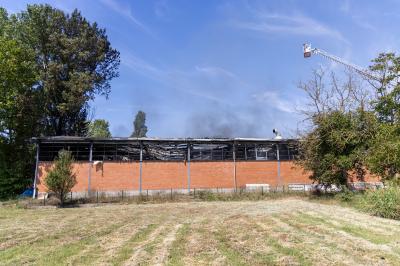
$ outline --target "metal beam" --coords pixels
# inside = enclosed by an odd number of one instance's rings
[[[236,172],[236,142],[234,142],[233,147],[233,158],[234,170],[233,168],[234,174],[234,188],[236,192],[237,190],[237,181],[236,177],[237,179]]]
[[[88,193],[90,197],[91,187],[91,174],[93,163],[92,156],[93,146],[93,142],[90,143],[89,159],[89,163],[88,178]]]
[[[278,181],[278,185],[282,185],[281,178],[281,166],[280,159],[279,148],[279,144],[276,144],[277,150],[277,162],[278,166],[277,173]]]
[[[190,193],[191,181],[190,164],[190,159],[191,155],[190,150],[191,150],[191,146],[189,143],[187,146],[187,173],[188,189],[188,193]]]
[[[34,177],[33,192],[33,199],[37,198],[36,197],[36,193],[37,187],[36,189],[37,184],[38,174],[39,158],[39,152],[40,146],[39,148],[39,143],[36,143],[36,156],[35,173]]]
[[[139,171],[139,191],[141,195],[142,192],[142,170],[143,154],[143,146],[141,141],[140,143],[140,154]]]

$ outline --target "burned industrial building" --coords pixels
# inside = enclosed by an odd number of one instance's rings
[[[50,170],[59,151],[63,149],[71,152],[75,160],[74,167],[78,182],[73,190],[81,192],[94,190],[99,191],[132,190],[132,191],[172,189],[185,189],[189,190],[197,188],[219,188],[236,189],[251,184],[261,184],[274,186],[297,183],[306,184],[311,183],[307,174],[299,167],[293,163],[298,153],[298,139],[268,139],[246,138],[190,139],[124,138],[112,138],[108,139],[98,138],[68,137],[43,137],[33,139],[37,146],[37,165],[35,179],[39,192],[46,192],[42,181]]]

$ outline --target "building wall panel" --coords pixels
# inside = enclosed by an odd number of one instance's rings
[[[297,165],[292,161],[281,161],[281,173],[282,181],[284,184],[295,183],[308,184],[313,182],[309,179],[310,173],[305,171],[304,170],[303,168]]]
[[[233,162],[220,162],[216,161],[210,162],[192,161],[190,162],[191,184],[191,188],[234,188],[234,166]]]
[[[268,184],[272,186],[277,186],[277,173],[278,175],[277,166],[277,162],[273,161],[237,161],[236,164],[236,171],[237,187],[244,187],[248,184]]]
[[[81,162],[83,163],[74,163],[73,166],[73,170],[76,175],[77,179],[77,183],[72,190],[73,192],[87,191],[88,187],[88,165],[90,165],[86,162],[87,163]],[[44,183],[44,180],[47,175],[47,173],[51,170],[53,166],[53,162],[41,162],[39,163],[38,172],[38,177],[37,184],[39,192],[44,192],[48,191]]]
[[[94,165],[92,171],[91,186],[92,190],[106,191],[139,190],[139,162],[104,162],[103,165]],[[143,190],[150,189],[186,189],[188,185],[187,171],[188,167],[188,162],[174,162],[144,161],[142,172],[142,186]],[[234,174],[234,163],[227,161],[190,161],[191,188],[234,188],[235,181]],[[274,161],[236,161],[236,181],[238,187],[243,187],[247,184],[268,184],[272,186],[278,185],[278,162]],[[310,184],[309,173],[305,172],[301,167],[296,165],[291,161],[281,161],[281,182],[286,185],[292,183]],[[77,178],[77,184],[72,190],[80,193],[88,190],[88,176],[89,162],[75,162],[73,168]],[[39,169],[38,187],[40,192],[45,192],[46,188],[43,183],[43,180],[52,167],[53,162],[40,162]],[[378,177],[367,174],[366,181],[371,182],[379,181]]]
[[[176,189],[180,189],[187,188],[187,170],[185,162],[159,162],[143,161],[142,178],[142,189],[169,189],[171,188]]]
[[[101,165],[93,165],[92,169],[91,182],[91,190],[106,191],[133,190],[139,190],[139,162],[106,162]],[[87,173],[86,176],[87,179]]]

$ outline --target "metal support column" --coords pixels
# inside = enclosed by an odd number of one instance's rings
[[[234,141],[233,146],[233,161],[234,167],[233,172],[234,170],[234,186],[235,192],[237,191],[237,187],[236,172],[236,144]]]
[[[280,186],[282,185],[281,176],[281,166],[280,159],[279,148],[279,144],[276,144],[277,152],[277,159],[278,167],[277,171],[278,179],[278,185]]]
[[[34,176],[33,193],[33,199],[37,198],[36,197],[36,195],[37,187],[36,189],[37,184],[38,174],[39,158],[39,143],[36,143],[36,157],[35,172]]]
[[[92,156],[93,148],[93,144],[91,141],[90,145],[89,158],[89,162],[88,179],[88,192],[90,198],[91,186],[91,175],[93,163]]]
[[[143,154],[143,146],[141,141],[140,143],[140,156],[139,173],[139,191],[141,195],[142,192],[142,170]]]
[[[190,155],[191,146],[189,142],[187,145],[187,173],[188,189],[188,193],[190,193],[191,184],[191,180],[190,165],[190,161],[191,153]]]

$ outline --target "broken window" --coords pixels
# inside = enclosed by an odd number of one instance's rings
[[[233,144],[227,144],[223,143],[225,144],[192,144],[191,151],[191,160],[233,160]]]
[[[186,160],[187,156],[187,144],[171,143],[158,143],[145,142],[143,145],[143,160],[151,160],[174,161],[182,161]]]
[[[277,160],[277,147],[279,147],[279,156],[280,160],[294,160],[298,153],[298,144],[295,142],[284,143],[270,142],[245,142],[235,141],[234,147],[234,141],[224,142],[191,143],[190,147],[191,160],[198,161],[233,161],[233,150],[235,146],[235,156],[236,160]],[[188,144],[183,139],[182,142],[172,141],[143,141],[141,145],[138,141],[121,142],[112,140],[107,142],[97,142],[93,143],[92,156],[93,161],[140,161],[140,151],[142,146],[143,160],[154,161],[183,161],[187,160],[188,150]],[[64,143],[58,141],[54,143],[50,142],[40,143],[40,150],[39,157],[40,161],[53,161],[56,157],[61,149],[69,150],[76,161],[89,161],[90,151],[90,142],[73,142],[69,141]]]

